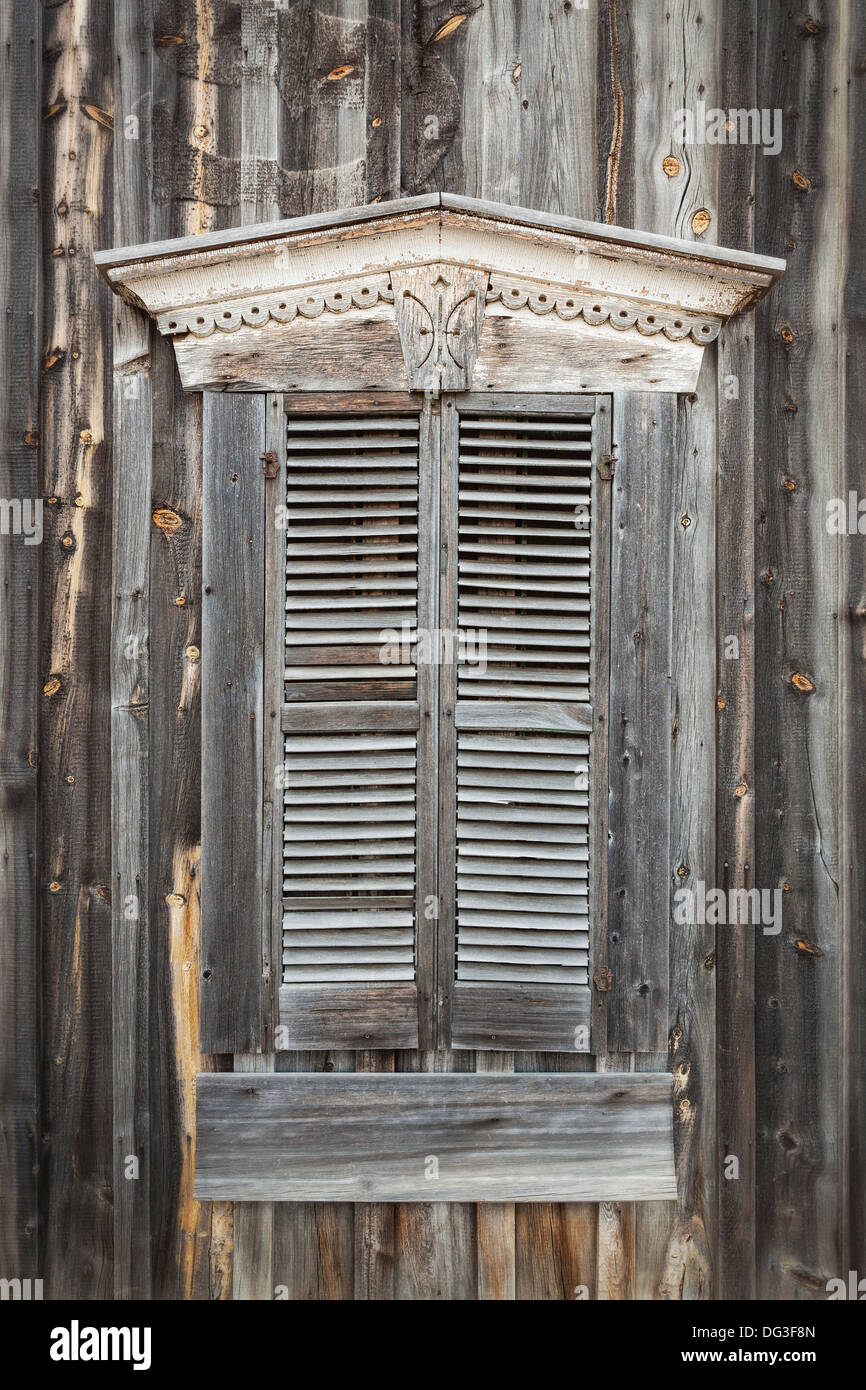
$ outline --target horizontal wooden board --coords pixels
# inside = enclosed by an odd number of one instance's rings
[[[524,703],[517,701],[472,701],[464,700],[457,703],[455,710],[455,726],[459,729],[477,730],[494,729],[517,729],[547,731],[592,730],[592,708],[586,703],[567,703],[535,701]]]
[[[588,1051],[591,1004],[591,994],[589,986],[466,981],[457,981],[453,989],[451,1046],[457,1049],[549,1051],[562,1052]],[[579,1028],[587,1030],[585,1034],[575,1032]]]
[[[641,391],[694,392],[704,349],[689,338],[676,342],[642,336],[637,329],[619,330],[602,326],[589,327],[581,320],[568,321],[489,306],[482,328],[472,380],[473,389],[528,392],[548,390],[552,380],[564,391],[604,392],[614,388]]]
[[[200,1200],[277,1201],[492,1201],[600,1201],[673,1200],[676,1196],[672,1131],[671,1076],[662,1073],[558,1074],[335,1074],[202,1074],[197,1079],[197,1146],[195,1196]],[[438,1159],[438,1177],[429,1178],[429,1155]]]
[[[227,336],[217,332],[203,339],[190,335],[174,339],[178,368],[185,392],[219,390],[268,392],[317,390],[329,382],[335,391],[361,391],[377,381],[392,381],[401,387],[409,387],[393,309],[380,305],[312,320],[300,317],[287,324],[272,321],[260,328],[243,326]]]
[[[312,703],[301,705],[283,705],[281,712],[281,727],[285,733],[304,733],[379,730],[417,731],[420,722],[418,704],[410,701],[356,701],[349,703]]]
[[[282,985],[280,989],[280,1044],[283,1049],[326,1049],[335,1050],[412,1048],[418,1045],[417,992],[414,982],[386,982],[379,983]]]

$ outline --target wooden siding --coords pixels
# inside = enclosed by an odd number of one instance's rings
[[[489,0],[441,39],[446,0],[165,0],[85,0],[5,19],[10,80],[1,158],[9,281],[3,491],[46,499],[42,547],[0,536],[10,603],[3,610],[3,727],[2,870],[14,908],[0,928],[20,1007],[1,1010],[3,1098],[17,1126],[1,1226],[5,1268],[44,1276],[46,1297],[269,1298],[280,1285],[294,1298],[572,1298],[579,1284],[594,1298],[823,1298],[826,1280],[855,1266],[864,1246],[866,1114],[856,1068],[863,1053],[863,900],[863,539],[826,533],[826,502],[866,487],[854,420],[863,407],[863,281],[858,269],[864,17],[854,0],[819,6],[814,22],[790,7],[737,0],[672,1],[663,8],[611,0],[551,6]],[[491,1206],[196,1203],[193,1077],[203,1069],[252,1070],[271,1061],[198,1054],[202,399],[182,395],[172,349],[98,282],[93,249],[439,189],[690,238],[696,213],[710,216],[702,239],[788,258],[782,286],[706,351],[697,393],[652,418],[674,421],[664,487],[652,495],[674,603],[656,701],[668,703],[670,744],[648,750],[670,849],[655,892],[696,883],[783,888],[782,933],[671,925],[667,1035],[637,1065],[674,1071],[678,1202]],[[671,129],[677,106],[781,108],[783,149],[677,145]],[[509,1055],[280,1053],[281,1071],[507,1070]],[[641,503],[646,456],[632,401],[617,418],[613,530]],[[516,1054],[515,1071],[632,1070],[632,1055]],[[612,727],[611,748],[628,752],[641,730]],[[111,802],[110,742],[126,791]],[[725,1180],[726,1157],[739,1159],[739,1180]]]

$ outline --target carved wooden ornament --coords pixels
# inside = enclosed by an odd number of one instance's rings
[[[488,273],[458,266],[439,263],[410,270],[394,270],[390,275],[398,326],[410,385],[413,389],[466,390],[470,385],[486,299]]]
[[[785,270],[780,260],[444,194],[432,195],[99,253],[95,261],[114,291],[155,318],[161,333],[173,338],[182,381],[186,390],[340,390],[367,389],[571,391],[694,391],[704,348],[731,316],[753,307]]]

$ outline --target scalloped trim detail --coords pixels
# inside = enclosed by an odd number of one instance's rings
[[[545,289],[505,280],[492,275],[486,302],[500,302],[509,309],[517,311],[527,307],[538,316],[555,312],[559,318],[568,321],[582,316],[586,323],[596,326],[606,323],[619,330],[635,327],[643,336],[654,336],[662,332],[670,341],[679,341],[690,335],[695,342],[702,345],[713,341],[719,334],[721,321],[713,318],[700,318],[682,311],[640,308],[630,301],[597,297],[556,287]]]
[[[351,283],[344,286],[312,293],[307,289],[273,294],[207,307],[193,307],[160,314],[157,320],[160,333],[173,336],[188,333],[201,338],[209,336],[217,330],[227,333],[237,330],[242,325],[261,326],[271,320],[287,324],[299,316],[312,320],[326,312],[338,314],[353,308],[368,308],[380,301],[393,302],[394,294],[384,276],[381,280]]]

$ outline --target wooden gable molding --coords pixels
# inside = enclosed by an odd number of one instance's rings
[[[115,293],[153,316],[161,333],[172,339],[185,390],[275,391],[391,389],[602,392],[618,389],[679,392],[694,391],[704,349],[730,317],[752,308],[785,270],[782,260],[446,194],[436,194],[97,253],[95,262]]]

